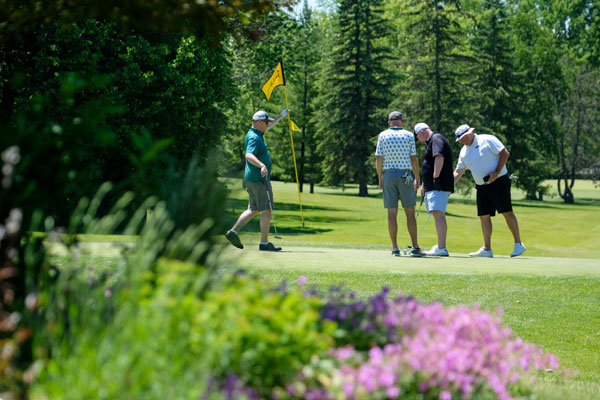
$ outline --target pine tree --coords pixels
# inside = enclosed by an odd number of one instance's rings
[[[310,181],[310,193],[314,193],[314,185],[321,177],[318,152],[315,134],[316,128],[313,117],[315,113],[315,100],[317,96],[317,80],[318,70],[324,51],[324,39],[312,11],[308,5],[308,1],[304,0],[302,12],[299,19],[299,34],[297,35],[293,53],[296,57],[298,66],[297,77],[298,106],[298,112],[293,114],[295,121],[302,132],[295,134],[299,147],[298,168],[299,186],[302,193],[305,180]]]
[[[320,89],[321,93],[318,119],[319,151],[323,158],[322,169],[325,182],[332,185],[355,180],[359,185],[359,196],[368,196],[367,184],[369,175],[373,175],[374,168],[366,165],[374,151],[374,145],[371,139],[379,133],[383,119],[381,111],[387,102],[384,96],[387,76],[383,66],[388,51],[381,45],[381,39],[386,32],[386,24],[382,17],[381,0],[342,0],[338,3],[337,16],[337,25],[332,46],[321,81]]]
[[[518,176],[517,185],[523,188],[534,199],[541,183],[548,174],[547,156],[552,153],[552,146],[548,147],[541,136],[546,134],[532,129],[534,119],[529,112],[529,96],[534,89],[527,80],[526,66],[519,63],[511,37],[512,31],[506,2],[499,0],[484,0],[479,9],[477,23],[472,42],[473,51],[478,54],[479,72],[479,83],[477,92],[479,96],[481,123],[478,127],[479,132],[492,134],[498,137],[510,151],[511,155],[508,161],[509,169]]]
[[[402,78],[394,89],[396,99],[391,103],[394,107],[405,111],[406,118],[413,121],[426,121],[435,129],[443,133],[453,132],[456,127],[467,120],[473,120],[475,114],[472,99],[474,95],[473,89],[476,65],[472,62],[476,59],[469,51],[464,25],[468,21],[461,10],[460,0],[454,0],[443,2],[432,0],[398,0],[390,4],[390,10],[397,20],[398,47],[401,54],[398,63],[398,72]]]

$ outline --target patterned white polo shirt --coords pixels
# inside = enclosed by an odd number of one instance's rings
[[[383,156],[383,170],[396,169],[407,169],[412,170],[412,164],[409,156],[416,156],[416,148],[414,135],[408,131],[400,127],[392,127],[380,133],[378,139],[376,151],[376,156]]]

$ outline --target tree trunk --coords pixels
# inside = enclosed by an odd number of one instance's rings
[[[301,131],[302,129],[301,136],[302,134],[301,147],[300,167],[299,176],[299,190],[302,194],[303,190],[303,184],[305,180],[305,143],[307,136],[306,129],[307,113],[308,91],[308,72],[305,66],[304,77],[303,100],[303,121]]]
[[[305,147],[305,143],[303,139],[301,142],[301,154],[300,158],[299,179],[299,190],[302,194],[303,191],[304,175],[304,161]]]
[[[437,6],[436,9],[436,13],[434,21],[435,39],[436,40],[435,47],[435,79],[436,93],[435,97],[436,101],[435,108],[435,126],[440,126],[442,118],[442,110],[441,77],[440,64],[441,44],[440,35],[439,16]]]
[[[563,199],[565,203],[570,204],[574,204],[574,196],[572,190],[571,191],[573,182],[574,184],[574,180],[573,178],[572,183],[569,187],[567,175],[563,173],[563,177],[559,177],[557,182],[558,192],[559,196]],[[561,187],[561,180],[564,180],[564,184],[565,188],[563,194]]]
[[[358,174],[359,192],[359,196],[362,197],[367,197],[368,195],[368,189],[366,180],[366,176],[364,168],[363,168],[359,170]]]

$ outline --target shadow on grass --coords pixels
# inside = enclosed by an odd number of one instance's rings
[[[600,199],[586,198],[576,199],[575,204],[569,204],[553,202],[522,199],[515,200],[513,197],[512,202],[513,206],[517,207],[562,210],[570,206],[600,207]],[[456,198],[450,197],[449,204],[459,204],[476,206],[476,200],[472,199]]]
[[[225,204],[225,208],[226,212],[234,214],[242,212],[247,209],[248,205],[248,200],[242,199],[227,199]],[[287,203],[279,202],[275,199],[275,206],[273,210],[275,213],[279,210],[284,211],[300,211],[300,207],[298,203]],[[303,204],[302,208],[305,212],[306,210],[323,211],[344,211],[347,209],[330,207],[312,206],[308,206]]]
[[[298,226],[294,227],[287,226],[283,227],[278,224],[277,218],[274,225],[271,220],[270,235],[275,235],[275,227],[277,227],[277,235],[285,237],[286,236],[297,236],[309,234],[313,234],[324,233],[332,231],[332,229],[326,228],[316,228],[308,226],[302,227],[301,225],[300,218],[298,218]],[[241,233],[243,236],[243,232],[252,233],[260,233],[260,217],[255,217],[245,226],[243,228]],[[236,220],[232,220],[232,225],[234,221]]]
[[[295,205],[286,203],[276,203],[277,208],[273,210],[274,217],[271,221],[271,234],[275,234],[275,226],[279,235],[287,235],[292,236],[308,234],[315,234],[329,232],[333,230],[329,228],[316,228],[310,225],[311,222],[321,224],[326,223],[330,223],[334,224],[340,221],[347,221],[351,218],[345,217],[332,217],[331,215],[320,217],[311,217],[310,222],[305,220],[305,226],[301,227],[300,210],[299,205]],[[225,210],[227,217],[228,226],[233,225],[241,213],[247,209],[247,201],[234,199],[227,199]],[[242,231],[255,233],[260,232],[260,216],[256,216],[244,227]],[[339,211],[334,208],[316,207],[303,207],[303,210],[316,210]],[[297,212],[294,216],[278,214],[278,211],[285,211]],[[285,225],[280,224],[285,220]],[[292,224],[298,224],[295,226],[289,226]]]
[[[476,210],[475,212],[474,215],[461,215],[448,212],[446,212],[446,216],[449,217],[460,218],[464,218],[468,219],[472,218],[477,217],[475,214],[476,214]]]

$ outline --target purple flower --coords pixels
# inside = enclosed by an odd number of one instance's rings
[[[439,400],[451,400],[452,398],[452,396],[450,392],[446,391],[442,391],[439,396]]]
[[[305,284],[308,280],[306,276],[303,275],[299,277],[297,282],[300,286]]]
[[[398,387],[394,386],[387,388],[386,393],[387,397],[393,399],[397,398],[398,397],[400,393],[400,389]]]

